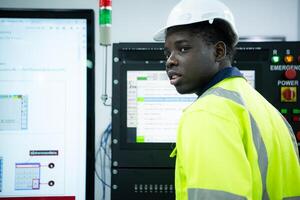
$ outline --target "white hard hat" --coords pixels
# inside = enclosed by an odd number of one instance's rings
[[[154,35],[153,39],[156,41],[164,41],[167,29],[174,26],[185,25],[199,22],[208,21],[212,24],[214,19],[219,19],[223,20],[228,23],[234,35],[234,46],[238,41],[238,37],[233,15],[229,8],[221,2],[217,0],[181,0],[172,10],[168,16],[167,25],[161,29]]]

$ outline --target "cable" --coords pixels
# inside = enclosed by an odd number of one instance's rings
[[[106,196],[106,188],[111,188],[110,184],[106,182],[106,161],[108,160],[110,164],[111,162],[111,151],[110,140],[112,131],[112,127],[111,122],[106,128],[102,134],[100,140],[100,144],[95,156],[96,156],[95,160],[95,164],[97,165],[97,161],[99,157],[100,169],[101,173],[100,175],[98,171],[96,166],[95,168],[95,172],[96,176],[100,181],[102,185],[102,200],[105,200]]]
[[[105,52],[104,56],[105,60],[104,69],[104,92],[101,96],[101,99],[103,103],[103,105],[107,106],[111,106],[111,104],[107,103],[108,98],[107,91],[107,71],[108,65],[107,61],[108,57],[108,46],[105,46]]]

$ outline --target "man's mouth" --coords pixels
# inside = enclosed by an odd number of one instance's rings
[[[170,71],[169,73],[168,71],[168,75],[170,80],[170,84],[175,85],[178,83],[182,76],[181,74],[174,72]]]

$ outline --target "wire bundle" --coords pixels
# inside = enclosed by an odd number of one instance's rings
[[[102,185],[102,200],[105,200],[106,196],[106,188],[111,188],[110,182],[106,176],[106,171],[107,169],[110,170],[111,164],[111,139],[112,127],[111,122],[104,131],[100,139],[100,144],[95,156],[96,156],[95,160],[96,164],[95,169],[95,173],[97,177],[100,181]],[[99,160],[101,175],[97,170],[97,161]],[[108,164],[108,166],[105,165]]]

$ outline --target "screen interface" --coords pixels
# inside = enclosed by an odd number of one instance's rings
[[[0,18],[0,196],[56,196],[63,195],[76,196],[80,199],[84,199],[85,192],[86,108],[86,72],[87,50],[87,19],[17,18]]]
[[[132,131],[127,132],[127,141],[133,143],[172,143],[176,141],[176,132],[180,117],[184,108],[191,104],[197,97],[195,94],[181,95],[177,92],[174,86],[170,84],[169,79],[165,71],[158,70],[156,71],[127,71],[127,128]]]

